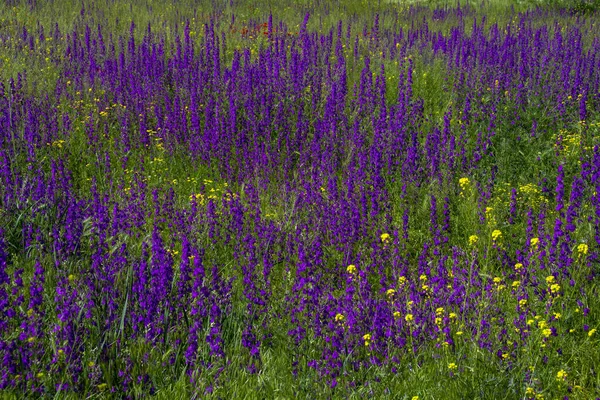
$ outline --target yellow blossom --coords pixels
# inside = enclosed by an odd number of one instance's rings
[[[580,256],[585,255],[587,255],[588,251],[588,245],[584,243],[577,245],[577,250]]]
[[[495,241],[499,240],[502,236],[502,232],[499,230],[497,229],[492,232],[492,240]]]
[[[386,292],[386,294],[388,297],[389,298],[393,297],[393,295],[394,295],[396,291],[393,289],[388,289]]]
[[[479,239],[477,235],[471,235],[469,238],[469,245],[473,246],[477,243]]]
[[[520,300],[519,301],[519,306],[523,307],[527,304],[527,300],[526,299],[522,299]]]
[[[559,370],[556,377],[557,377],[557,380],[565,380],[567,376],[567,372],[562,369],[560,370]]]
[[[345,316],[343,314],[339,313],[337,315],[336,313],[335,320],[337,322],[343,322],[345,320]]]
[[[523,268],[523,264],[521,263],[516,263],[514,267],[515,269],[515,271],[519,271]]]
[[[347,272],[351,274],[355,274],[357,271],[356,265],[350,264],[346,269]]]
[[[384,233],[380,235],[380,238],[383,243],[387,243],[390,239],[390,235],[388,233]]]
[[[448,366],[448,368],[452,371],[456,370],[457,369],[457,365],[454,363],[449,363]]]
[[[549,285],[555,282],[555,277],[551,275],[552,276],[547,276],[545,279],[547,284]]]
[[[539,238],[532,238],[530,241],[530,246],[533,247],[537,248],[537,247],[539,243]]]
[[[438,315],[438,316],[443,314],[444,312],[444,308],[442,307],[440,307],[436,309],[436,315]]]
[[[371,334],[366,334],[364,335],[363,336],[364,344],[365,346],[369,346],[371,343]]]
[[[592,329],[588,332],[588,336],[590,337],[594,335],[596,331],[596,329],[594,328]]]
[[[395,319],[399,319],[401,317],[401,313],[399,311],[395,311],[393,314],[393,315]]]
[[[400,286],[404,285],[407,281],[406,277],[402,276],[401,276],[398,278],[398,282]]]
[[[547,337],[551,336],[552,332],[553,331],[549,328],[546,328],[542,330],[542,332],[543,336]]]
[[[412,322],[414,319],[413,314],[407,314],[405,317],[405,321],[408,322]]]

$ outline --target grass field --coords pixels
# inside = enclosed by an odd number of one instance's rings
[[[600,43],[600,4],[594,1],[308,1],[7,0],[0,4],[0,398],[179,399],[600,399]]]

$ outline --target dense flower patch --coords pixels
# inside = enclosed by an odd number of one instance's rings
[[[133,398],[166,392],[179,382],[182,395],[241,397],[232,384],[263,376],[252,389],[259,398],[272,398],[279,389],[284,396],[343,397],[350,393],[411,398],[443,397],[418,371],[445,383],[448,398],[507,395],[516,398],[594,398],[600,391],[594,357],[599,356],[598,284],[600,233],[600,37],[596,19],[540,9],[511,13],[506,21],[491,21],[471,7],[404,9],[389,3],[377,13],[350,16],[330,26],[322,22],[323,9],[309,13],[294,26],[274,15],[240,21],[223,12],[201,17],[183,11],[175,25],[130,26],[128,35],[110,31],[97,8],[83,9],[71,27],[37,24],[15,17],[0,26],[1,54],[19,54],[29,61],[0,85],[0,391],[25,396],[101,395]],[[486,387],[489,375],[501,383]]]

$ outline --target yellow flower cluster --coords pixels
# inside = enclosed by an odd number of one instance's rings
[[[465,191],[469,188],[470,182],[469,178],[465,177],[459,179],[459,184],[461,188],[461,190],[460,195],[462,196]]]
[[[577,250],[579,254],[580,257],[583,256],[587,255],[588,251],[588,245],[584,243],[582,243],[577,246]]]
[[[499,240],[502,236],[502,232],[499,230],[497,229],[492,232],[492,240],[495,242]]]
[[[357,270],[356,266],[354,264],[350,264],[346,269],[347,272],[352,275],[356,274]]]
[[[476,245],[479,239],[480,238],[476,235],[471,235],[469,238],[469,245],[473,246]]]
[[[523,268],[523,264],[521,263],[516,263],[514,267],[515,271],[518,272]]]

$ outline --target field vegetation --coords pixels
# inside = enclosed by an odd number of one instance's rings
[[[600,396],[600,5],[595,0],[564,1],[295,1],[7,0],[0,3],[0,394],[1,398],[178,399],[594,399]]]

